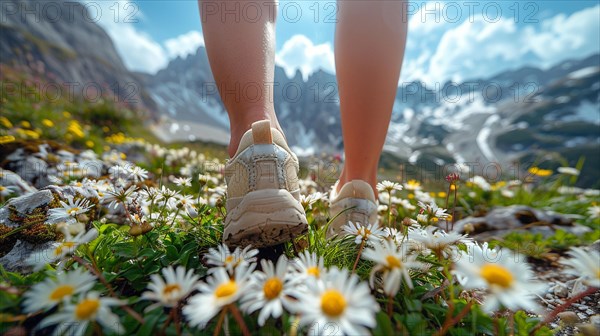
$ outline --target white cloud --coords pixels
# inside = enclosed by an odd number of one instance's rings
[[[530,42],[531,51],[535,53],[543,62],[546,67],[564,59],[583,56],[600,51],[600,19],[600,4],[574,13],[567,18],[563,13],[542,22],[541,30],[536,32],[533,28],[529,27],[525,30],[527,38]]]
[[[502,18],[496,22],[487,21],[480,15],[447,29],[439,38],[433,38],[431,32],[440,26],[436,23],[431,24],[411,20],[410,24],[414,30],[409,30],[409,40],[418,41],[407,45],[407,57],[403,71],[403,81],[412,80],[421,80],[431,85],[436,82],[444,82],[448,80],[459,81],[467,79],[490,77],[499,72],[527,65],[548,67],[566,59],[584,57],[590,54],[600,52],[600,24],[597,18],[600,17],[600,4],[569,15],[560,14],[542,21],[539,25],[533,26],[518,27],[511,18]]]
[[[131,1],[82,1],[91,7],[100,8],[98,19],[98,23],[107,33],[111,38],[126,67],[130,70],[154,73],[167,65],[169,60],[162,46],[151,37],[143,32],[136,29],[132,22],[143,18],[143,14],[139,10],[139,6]]]
[[[450,14],[444,15],[441,8],[443,4],[437,1],[429,2],[420,5],[416,2],[409,4],[409,6],[419,6],[418,9],[410,19],[408,24],[409,34],[428,34],[447,25],[450,19],[454,20],[454,16],[450,16]]]
[[[137,30],[132,25],[123,25],[119,27],[107,28],[107,32],[111,37],[128,70],[154,73],[166,66],[169,61],[162,46],[155,41],[149,36],[144,33]]]
[[[335,73],[334,58],[333,49],[330,43],[326,43],[315,45],[307,36],[298,34],[293,36],[283,44],[282,48],[276,55],[276,63],[284,68],[288,76],[293,76],[298,68],[302,74],[305,81],[309,74],[321,69],[331,73]]]
[[[204,46],[204,38],[202,34],[198,31],[191,31],[187,33],[180,35],[177,37],[166,40],[164,43],[168,55],[171,59],[179,56],[183,58],[190,54],[195,53],[199,46]]]
[[[442,37],[435,52],[429,60],[429,65],[425,80],[426,82],[451,80],[460,81],[471,78],[489,77],[501,64],[509,66],[514,61],[518,61],[525,51],[523,44],[519,42],[519,37],[514,22],[506,19],[501,20],[492,24],[480,17],[471,22],[467,20],[454,29],[448,30]]]

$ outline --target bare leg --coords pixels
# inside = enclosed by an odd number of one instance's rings
[[[253,122],[261,120],[271,120],[272,127],[281,129],[274,111],[273,94],[275,42],[275,21],[277,9],[277,0],[252,1],[252,6],[243,7],[246,1],[199,0],[204,38],[212,72],[230,119],[231,135],[228,151],[230,156],[234,155],[242,136],[251,126]],[[260,5],[260,12],[255,9]]]
[[[341,174],[339,188],[346,182],[357,179],[366,181],[375,189],[378,163],[386,136],[398,83],[405,46],[407,30],[406,5],[405,1],[382,0],[373,1],[338,1],[338,17],[335,40],[335,60],[340,100],[343,137],[345,152],[345,164]]]

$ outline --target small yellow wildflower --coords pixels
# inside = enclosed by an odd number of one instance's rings
[[[51,128],[55,126],[54,122],[48,119],[43,119],[42,122],[43,125],[49,128]]]
[[[4,127],[8,129],[12,128],[13,126],[13,125],[8,118],[7,118],[3,116],[1,117],[0,118],[0,124]]]
[[[13,142],[16,140],[14,136],[10,135],[3,135],[5,136],[0,136],[0,144],[5,144]]]
[[[18,135],[22,138],[38,139],[40,135],[40,134],[32,130],[17,128],[16,131]]]
[[[20,121],[22,122],[20,123],[22,127],[27,128],[31,128],[31,123],[29,121],[23,120],[24,121]]]
[[[528,171],[530,174],[535,175],[541,177],[546,177],[552,175],[553,171],[551,170],[543,169],[536,167],[532,167],[528,169]]]
[[[67,130],[72,134],[77,137],[80,138],[84,137],[85,135],[80,124],[75,120],[74,120],[70,122]]]

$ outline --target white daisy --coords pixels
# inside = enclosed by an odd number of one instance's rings
[[[371,294],[368,285],[359,281],[357,274],[350,274],[347,269],[340,270],[335,267],[324,273],[322,279],[308,281],[305,289],[297,292],[297,301],[290,304],[290,309],[300,315],[299,327],[309,326],[311,330],[307,334],[348,335],[365,335],[370,333],[368,329],[376,326],[375,314],[379,310],[379,306]]]
[[[282,254],[279,258],[275,267],[272,261],[261,260],[262,272],[258,271],[253,273],[251,284],[246,293],[241,300],[242,301],[241,308],[248,313],[252,313],[260,308],[258,319],[259,326],[263,326],[267,318],[271,317],[276,318],[282,316],[283,308],[289,304],[289,296],[291,280],[287,273],[288,269],[288,262],[286,257]]]
[[[587,212],[591,219],[595,219],[600,218],[600,205],[593,205],[588,208]]]
[[[419,182],[413,179],[410,180],[409,180],[405,183],[404,184],[404,188],[406,188],[406,190],[415,191],[420,191],[422,188]]]
[[[73,237],[66,236],[64,242],[53,244],[52,247],[33,254],[27,259],[27,264],[34,266],[34,271],[38,271],[46,265],[62,259],[67,255],[73,254],[80,244],[87,243],[95,239],[98,235],[98,231],[94,228],[93,228],[86,232],[80,232],[77,236]]]
[[[379,183],[377,183],[376,188],[379,192],[388,192],[393,194],[394,191],[401,191],[403,188],[401,184],[386,180]]]
[[[433,218],[434,217],[440,219],[444,219],[448,217],[447,209],[442,208],[438,207],[436,203],[432,199],[432,201],[427,203],[420,201],[418,202],[418,206],[426,213],[431,217]]]
[[[491,186],[484,177],[477,175],[476,175],[471,178],[467,181],[477,186],[481,189],[485,191],[487,191],[491,190]]]
[[[589,252],[582,248],[578,247],[573,247],[567,254],[572,257],[563,261],[564,262],[561,263],[571,268],[567,272],[578,276],[582,279],[584,284],[593,287],[600,288],[600,252],[593,250],[589,251]]]
[[[384,240],[379,244],[374,244],[374,247],[365,248],[361,258],[372,261],[376,264],[373,268],[370,275],[370,284],[374,288],[374,282],[375,274],[382,271],[383,289],[386,294],[390,296],[395,296],[399,290],[403,278],[409,288],[414,288],[409,273],[409,269],[417,269],[424,268],[422,264],[416,261],[416,256],[406,253],[405,249],[400,247],[390,240]]]
[[[559,167],[557,170],[559,173],[567,175],[578,176],[580,173],[581,172],[577,169],[572,167]]]
[[[138,166],[131,166],[128,171],[130,179],[137,183],[146,180],[148,177],[148,171],[145,169]]]
[[[110,329],[119,334],[123,333],[124,329],[117,315],[111,312],[110,306],[119,305],[123,303],[115,298],[100,297],[97,292],[89,292],[84,296],[79,298],[75,304],[69,303],[60,311],[47,317],[39,323],[38,328],[43,328],[52,325],[59,324],[54,333],[66,335],[84,335],[90,321],[96,321],[106,328]]]
[[[256,256],[258,253],[258,249],[252,249],[251,246],[247,246],[243,249],[237,246],[233,252],[230,251],[226,244],[222,244],[215,248],[210,248],[207,254],[204,255],[205,262],[210,265],[218,267],[223,267],[227,270],[229,274],[233,274],[236,268],[241,265],[251,263],[256,261]],[[208,270],[209,274],[215,271],[218,268],[212,268]]]
[[[94,286],[96,278],[88,272],[80,268],[69,272],[61,272],[57,274],[56,279],[51,278],[47,278],[42,282],[38,283],[25,293],[23,303],[25,312],[30,313],[42,310],[48,310],[60,303],[69,299],[74,295],[83,292],[87,292]]]
[[[303,282],[307,279],[312,278],[320,278],[321,275],[325,270],[323,257],[318,257],[315,253],[311,253],[307,250],[304,250],[299,256],[291,261],[290,262],[292,269],[291,271],[294,275],[294,282]]]
[[[500,250],[482,249],[477,243],[469,246],[469,252],[461,252],[460,257],[456,264],[455,273],[462,276],[458,278],[465,289],[486,289],[488,294],[483,304],[483,310],[488,313],[499,310],[502,306],[514,311],[524,309],[536,312],[539,308],[535,301],[536,297],[534,294],[543,291],[545,286],[539,282],[533,281],[533,274],[529,266],[520,255],[516,255],[508,250]]]
[[[315,192],[308,195],[301,194],[300,197],[300,202],[305,209],[312,209],[312,205],[319,201],[324,201],[327,197],[325,192],[325,194],[320,192]]]
[[[5,197],[10,195],[14,193],[18,190],[18,188],[14,186],[6,186],[0,185],[0,196]]]
[[[386,235],[385,231],[381,228],[379,226],[377,222],[372,224],[370,223],[364,226],[358,222],[354,223],[350,221],[345,225],[343,226],[343,230],[349,235],[355,236],[355,243],[360,245],[363,240],[366,242],[376,242]]]
[[[397,197],[392,197],[392,204],[394,204],[401,205],[405,210],[412,211],[416,209],[416,207],[412,204],[411,204],[409,200],[405,199],[395,198]]]
[[[103,202],[108,203],[108,208],[116,209],[124,204],[130,204],[137,195],[136,190],[137,188],[134,184],[126,189],[119,187],[112,189],[106,190],[106,194],[102,199]]]
[[[157,274],[151,274],[151,281],[148,285],[148,290],[142,294],[142,298],[158,302],[146,308],[147,312],[161,305],[168,307],[172,307],[176,305],[192,291],[200,276],[195,275],[192,269],[187,271],[183,266],[179,266],[175,271],[172,266],[170,266],[162,269],[163,278]]]
[[[177,186],[184,187],[190,187],[191,185],[191,181],[192,181],[191,177],[177,177],[173,179],[173,184],[174,182]]]
[[[188,304],[183,308],[183,312],[189,320],[190,326],[198,326],[202,328],[224,307],[237,301],[247,289],[250,283],[250,275],[254,268],[254,264],[241,264],[237,267],[234,278],[231,278],[224,267],[218,267],[213,270],[212,275],[208,278],[206,283],[201,283],[196,287],[200,292],[189,299]]]
[[[93,207],[89,204],[89,200],[85,199],[79,199],[74,202],[73,197],[68,197],[66,202],[60,200],[61,207],[50,209],[48,212],[48,217],[46,223],[52,224],[62,222],[72,222],[76,221],[75,217],[80,214],[86,213],[88,211]]]
[[[383,229],[385,233],[385,238],[393,240],[396,244],[400,245],[403,242],[407,240],[407,237],[399,230],[395,228],[386,227]]]
[[[461,243],[469,244],[473,241],[466,236],[453,231],[448,233],[440,229],[433,226],[430,226],[424,229],[418,228],[409,228],[408,233],[408,237],[413,241],[422,246],[416,246],[418,251],[426,255],[430,254],[432,252],[439,256],[448,257],[456,250],[456,244]]]
[[[109,168],[109,173],[112,180],[123,179],[128,179],[130,174],[130,169],[129,164],[119,164],[113,166]]]

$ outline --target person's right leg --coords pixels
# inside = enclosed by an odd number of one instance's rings
[[[274,112],[273,96],[276,1],[231,1],[199,0],[206,48],[214,78],[229,116],[231,128],[231,138],[228,151],[231,158],[225,166],[225,179],[227,184],[226,215],[222,240],[230,246],[249,245],[256,247],[276,245],[290,240],[307,229],[307,222],[303,208],[299,201],[298,160],[288,147]]]
[[[234,155],[242,136],[251,126],[253,122],[261,120],[271,120],[271,125],[281,131],[274,109],[273,94],[275,42],[275,22],[277,10],[277,0],[248,1],[199,0],[201,18],[206,48],[215,82],[230,119],[231,137],[228,150],[230,157]]]

